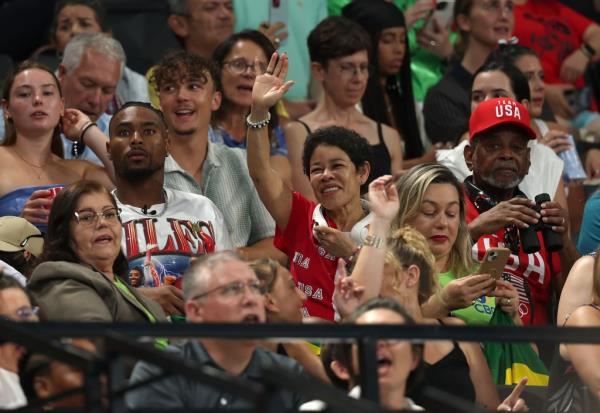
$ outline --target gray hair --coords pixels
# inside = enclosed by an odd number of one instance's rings
[[[203,291],[208,288],[209,282],[213,275],[213,269],[218,265],[225,262],[236,261],[246,262],[242,256],[233,251],[221,251],[204,255],[192,261],[183,278],[183,290],[184,300],[186,301],[198,293],[198,289]]]
[[[168,1],[169,10],[170,14],[182,15],[185,16],[190,14],[189,6],[188,4],[188,0],[168,0],[167,3]]]
[[[122,77],[126,62],[126,56],[123,48],[119,41],[104,33],[95,33],[87,32],[78,34],[68,43],[64,51],[62,62],[67,73],[74,71],[80,64],[84,52],[89,49],[93,50],[104,55],[109,58],[121,62],[120,78]]]

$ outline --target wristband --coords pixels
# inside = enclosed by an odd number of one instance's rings
[[[84,137],[87,131],[92,127],[98,125],[94,122],[90,122],[83,127],[78,140],[84,143]]]
[[[587,58],[590,59],[594,57],[596,53],[596,51],[592,46],[585,42],[583,42],[580,48],[580,49]]]
[[[256,129],[262,128],[266,126],[270,123],[271,117],[271,116],[270,112],[267,112],[267,118],[263,120],[256,122],[252,122],[250,118],[250,115],[247,116],[246,121],[247,126],[251,128]]]

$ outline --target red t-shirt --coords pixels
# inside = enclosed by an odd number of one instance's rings
[[[548,307],[550,300],[550,292],[551,270],[548,258],[550,253],[546,252],[541,233],[537,233],[541,248],[539,252],[527,254],[521,250],[518,255],[511,254],[503,271],[503,277],[510,280],[517,290],[519,295],[519,315],[524,325],[545,325],[549,324],[548,313]],[[494,234],[481,236],[474,244],[472,250],[473,258],[481,262],[487,249],[495,247],[509,247],[504,242],[505,229],[503,228]],[[465,199],[467,216],[468,224],[480,215],[465,190]],[[554,268],[558,271],[560,266],[558,254],[554,253],[553,258]],[[532,317],[532,307],[525,288],[525,281],[529,287],[531,299],[533,303],[533,321]]]
[[[540,58],[545,74],[545,81],[550,84],[565,83],[560,77],[560,70],[562,63],[572,52],[580,47],[583,42],[583,35],[592,21],[555,0],[529,0],[523,5],[514,5],[515,26],[513,34],[519,39],[519,43],[535,50]],[[585,84],[582,76],[574,85],[579,88]]]
[[[333,321],[334,315],[332,300],[334,289],[334,280],[337,267],[337,257],[330,255],[321,247],[316,244],[313,237],[313,212],[316,206],[314,202],[308,200],[298,193],[293,192],[292,209],[286,229],[282,232],[280,228],[276,227],[274,245],[288,255],[290,266],[290,271],[294,277],[299,289],[305,293],[307,297],[303,311],[305,317],[313,316]],[[336,228],[335,223],[327,217],[324,217],[331,228]]]

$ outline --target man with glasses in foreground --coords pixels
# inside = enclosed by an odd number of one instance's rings
[[[22,347],[12,343],[0,344],[0,409],[12,409],[20,407],[28,403],[19,384],[18,367],[18,363],[24,351]],[[27,291],[14,278],[6,276],[0,272],[0,318],[15,321],[38,321],[38,308],[32,305],[30,297]]]
[[[185,275],[183,287],[187,320],[191,323],[264,323],[266,318],[262,285],[248,264],[238,255],[232,252],[217,252],[194,260]],[[216,338],[207,338],[196,341],[191,340],[183,344],[168,347],[167,351],[182,358],[186,363],[213,367],[243,379],[261,381],[264,367],[290,370],[297,374],[303,372],[302,368],[293,360],[259,347],[257,340],[236,340]],[[238,409],[252,407],[250,403],[222,389],[213,388],[181,376],[168,376],[128,393],[126,400],[129,408],[153,408]],[[273,402],[282,411],[298,408],[302,401],[298,394],[279,390],[274,393]],[[139,362],[131,374],[131,385],[161,374],[161,369],[146,362]]]

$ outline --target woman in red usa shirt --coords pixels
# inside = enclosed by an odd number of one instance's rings
[[[303,161],[305,171],[319,204],[309,200],[287,187],[270,165],[267,126],[269,120],[268,109],[280,99],[294,82],[285,80],[288,67],[287,55],[274,53],[264,74],[258,76],[253,87],[251,112],[247,119],[248,129],[247,145],[248,167],[261,199],[277,224],[275,245],[289,256],[290,268],[299,288],[308,296],[302,314],[330,320],[334,319],[332,300],[335,274],[339,258],[349,259],[367,237],[367,225],[371,218],[368,207],[360,197],[360,187],[369,177],[371,152],[368,142],[355,132],[339,127],[331,127],[320,129],[311,134],[305,143]],[[371,285],[365,280],[356,280],[361,284],[379,291],[379,285]]]

